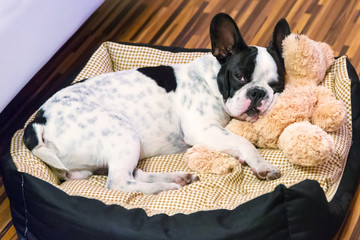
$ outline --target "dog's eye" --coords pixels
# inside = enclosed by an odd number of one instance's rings
[[[235,78],[243,84],[245,83],[245,79],[243,75],[241,74],[234,74]]]

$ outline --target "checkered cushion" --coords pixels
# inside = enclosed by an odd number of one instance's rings
[[[29,152],[22,142],[23,130],[18,130],[12,139],[10,152],[18,171],[25,172],[44,180],[71,195],[81,196],[98,199],[106,204],[118,204],[128,209],[137,208],[143,208],[149,216],[161,213],[172,215],[178,213],[183,213],[187,214],[202,210],[225,209],[230,210],[247,201],[263,194],[270,192],[279,184],[283,184],[289,187],[305,179],[312,179],[319,182],[325,193],[328,201],[332,199],[336,191],[343,173],[352,138],[350,83],[346,68],[346,56],[337,59],[331,68],[322,84],[333,91],[345,104],[347,109],[347,122],[336,132],[331,134],[336,144],[336,151],[328,162],[316,167],[303,167],[291,164],[280,150],[268,149],[260,149],[261,154],[270,162],[281,169],[282,178],[272,181],[261,181],[256,178],[249,167],[238,165],[231,173],[222,175],[210,174],[198,174],[200,181],[182,188],[181,190],[163,192],[157,195],[146,195],[134,192],[128,193],[105,189],[106,176],[93,176],[88,180],[74,180],[61,183],[45,164]],[[105,42],[100,47],[93,55],[85,67],[77,77],[75,81],[106,72],[117,71],[143,66],[153,66],[162,64],[185,63],[205,54],[210,53],[196,52],[189,52],[175,53],[158,50],[153,48]],[[183,159],[183,154],[174,154],[143,159],[137,166],[145,171],[160,172],[190,171]]]

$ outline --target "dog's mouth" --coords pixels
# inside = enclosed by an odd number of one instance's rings
[[[254,107],[250,109],[249,109],[240,115],[241,116],[236,117],[240,120],[251,122],[256,122],[259,118],[261,114],[261,111],[258,109]]]
[[[254,107],[250,108],[245,112],[249,117],[255,117],[261,114],[261,112],[258,108]]]
[[[243,120],[250,122],[256,122],[263,113],[266,112],[268,104],[263,100],[256,102],[252,102],[248,108],[238,117],[238,119]]]
[[[224,101],[224,108],[229,115],[234,118],[238,119],[242,121],[255,122],[262,116],[267,114],[273,107],[277,101],[277,99],[279,94],[273,94],[257,101],[252,101],[248,98],[244,99],[239,98],[239,97],[234,100],[230,99],[231,100]]]
[[[264,115],[269,112],[277,101],[278,94],[277,96],[277,94],[268,102],[266,102],[263,100],[260,102],[256,104],[250,104],[250,105],[240,116],[236,117],[237,119],[250,122],[256,122],[259,118],[260,116]]]
[[[225,108],[228,114],[233,117],[242,121],[255,122],[259,119],[259,118],[266,110],[263,105],[261,105],[258,107],[255,105],[250,103],[245,109],[238,111],[238,113],[237,114],[231,113],[228,108]]]

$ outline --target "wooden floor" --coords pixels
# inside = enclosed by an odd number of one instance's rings
[[[21,127],[28,116],[48,97],[65,84],[69,83],[69,79],[77,73],[91,54],[103,41],[110,40],[120,42],[133,42],[193,48],[210,48],[208,33],[209,24],[212,17],[219,12],[227,12],[235,19],[246,42],[252,45],[267,46],[275,23],[283,16],[287,19],[293,32],[308,34],[310,38],[329,43],[337,55],[346,54],[356,69],[360,74],[360,1],[340,0],[194,0],[107,0],[88,20],[45,66],[38,73],[1,114],[0,123],[0,136],[2,136],[0,148],[2,154],[6,149],[4,144],[17,128]],[[336,239],[360,239],[360,190],[358,190],[346,222]],[[17,239],[14,227],[12,226],[9,203],[0,177],[0,239]]]

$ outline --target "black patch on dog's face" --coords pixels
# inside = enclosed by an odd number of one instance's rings
[[[244,50],[228,57],[228,60],[222,64],[217,79],[218,86],[224,100],[233,97],[236,92],[242,87],[251,81],[255,66],[255,62],[258,50],[254,47],[249,47]]]
[[[276,82],[270,83],[269,86],[273,88],[275,94],[276,93],[280,93],[284,90],[285,84],[285,71],[284,60],[282,56],[282,43],[285,38],[289,35],[290,35],[290,28],[286,20],[284,19],[280,19],[274,29],[272,39],[267,48],[267,50],[274,60],[277,66],[278,74],[278,81]]]
[[[258,51],[256,47],[252,47],[247,45],[242,37],[238,28],[234,20],[228,15],[224,13],[218,13],[212,20],[210,27],[210,34],[212,49],[212,53],[217,59],[221,65],[217,80],[220,93],[222,94],[224,101],[234,96],[234,95],[239,89],[252,80],[252,75],[256,65],[255,63]],[[282,92],[285,84],[285,70],[282,55],[282,42],[285,37],[290,34],[290,29],[288,24],[285,19],[281,19],[277,24],[274,30],[272,39],[267,49],[267,50],[274,60],[277,66],[279,80],[269,84],[270,87],[274,89],[274,93]]]
[[[255,67],[255,61],[257,54],[257,49],[254,47],[250,47],[245,43],[235,22],[230,16],[224,13],[218,13],[212,20],[210,27],[210,34],[212,49],[212,53],[217,59],[221,65],[221,67],[217,79],[219,90],[223,97],[224,101],[233,96],[237,90],[250,81]]]
[[[177,86],[176,78],[174,73],[174,69],[172,67],[168,66],[160,65],[161,66],[152,67],[148,67],[138,68],[137,70],[148,77],[154,80],[157,84],[159,86],[163,88],[168,92],[175,91]]]
[[[278,80],[279,81],[270,82],[269,85],[274,91],[274,95],[276,93],[280,93],[284,90],[285,86],[285,68],[283,60],[278,58],[278,56],[275,51],[271,49],[268,46],[267,50],[274,60],[277,66]]]

